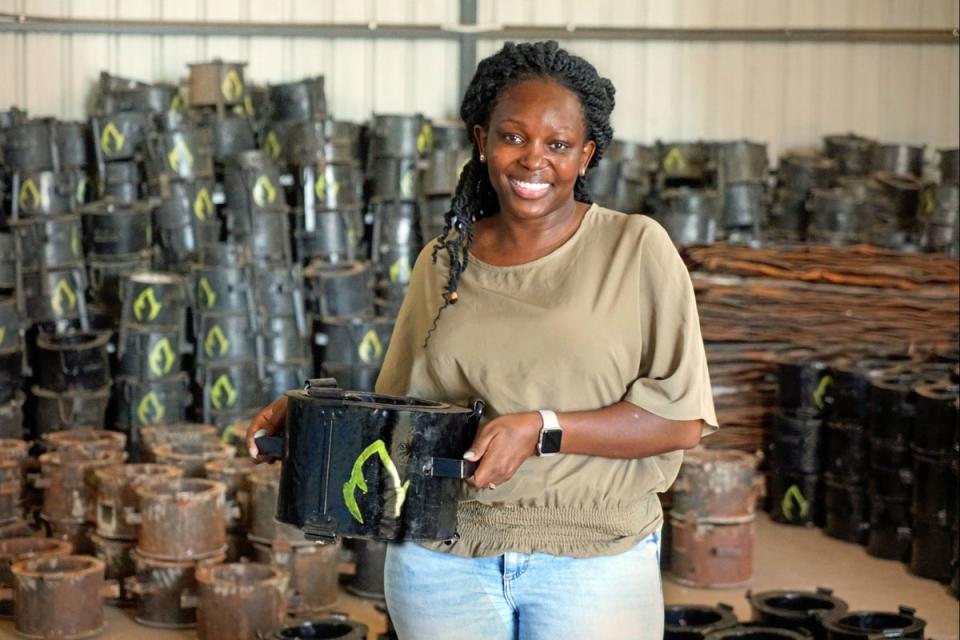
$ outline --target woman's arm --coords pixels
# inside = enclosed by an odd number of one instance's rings
[[[622,401],[613,405],[592,411],[558,413],[557,417],[563,430],[561,453],[630,459],[647,457],[696,446],[700,440],[702,420],[675,421],[660,417],[626,401]],[[476,488],[488,488],[509,480],[525,459],[535,454],[542,421],[537,411],[499,416],[481,427],[469,451],[463,455],[466,459],[480,462],[477,469],[469,481]]]

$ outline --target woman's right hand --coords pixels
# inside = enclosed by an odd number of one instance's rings
[[[259,462],[264,461],[258,459],[259,452],[255,442],[255,437],[275,435],[285,424],[287,409],[287,396],[282,396],[270,404],[253,418],[246,432],[246,441],[250,456]]]

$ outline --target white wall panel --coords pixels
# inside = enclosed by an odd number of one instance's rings
[[[614,122],[618,137],[643,141],[684,138],[725,139],[744,137],[767,141],[774,156],[785,149],[818,144],[824,133],[853,131],[891,141],[920,141],[932,146],[957,146],[960,133],[960,50],[956,45],[816,44],[808,43],[573,41],[561,43],[593,62],[618,88]],[[37,113],[83,118],[87,98],[101,70],[147,80],[175,82],[187,75],[187,63],[218,57],[248,61],[247,78],[254,82],[279,82],[317,74],[325,75],[329,108],[338,118],[365,119],[373,112],[420,111],[436,119],[456,114],[459,98],[457,44],[445,41],[228,37],[2,34],[0,41],[0,107],[17,104]],[[953,0],[478,0],[478,21],[485,25],[573,25],[591,26],[825,28],[956,28],[960,19],[960,4]],[[0,10],[47,16],[164,20],[455,24],[458,20],[458,0],[0,0]],[[477,45],[481,58],[497,50],[503,42],[482,39]]]

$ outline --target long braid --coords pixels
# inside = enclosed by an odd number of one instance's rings
[[[564,50],[554,41],[532,43],[508,43],[497,53],[481,61],[461,103],[460,114],[469,139],[473,140],[473,130],[476,125],[487,126],[498,97],[505,88],[526,79],[539,77],[556,81],[577,95],[581,103],[588,140],[594,141],[596,149],[587,168],[595,167],[614,137],[610,119],[615,102],[615,89],[609,80],[600,76],[589,62]],[[461,275],[468,266],[469,249],[474,238],[474,221],[497,214],[499,206],[486,166],[479,159],[479,150],[475,144],[472,156],[462,170],[441,235],[432,252],[432,259],[435,264],[441,250],[445,251],[450,263],[443,299],[426,340],[436,327],[443,309],[457,301],[457,291]],[[574,189],[574,200],[591,203],[584,177],[578,177]]]

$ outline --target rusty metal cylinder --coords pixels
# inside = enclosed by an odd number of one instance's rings
[[[93,475],[96,469],[122,463],[125,455],[122,451],[109,450],[103,451],[87,451],[83,449],[70,448],[46,453],[39,456],[43,477],[38,483],[44,490],[42,509],[43,515],[51,521],[94,522],[96,509],[96,493]]]
[[[137,550],[140,555],[151,558],[169,560],[198,560],[223,553],[226,544],[225,521],[225,488],[223,484],[208,480],[192,478],[183,478],[173,481],[160,480],[144,484],[136,487],[141,522]]]
[[[197,442],[189,442],[158,444],[152,448],[154,458],[157,463],[172,465],[181,469],[185,478],[205,478],[205,464],[213,460],[225,460],[235,456],[235,447],[218,442],[211,442],[199,441]]]
[[[231,532],[247,532],[249,525],[250,499],[250,474],[254,471],[256,464],[252,458],[228,458],[208,461],[204,465],[206,477],[211,480],[223,483],[226,489],[225,494],[226,504],[232,511],[227,520],[227,530]]]
[[[104,563],[90,556],[72,555],[68,556],[24,559],[14,564],[12,568],[15,585],[15,626],[18,634],[27,638],[56,638],[62,640],[74,640],[94,636],[102,630],[104,623],[102,596],[104,589]]]
[[[96,505],[96,517],[97,533],[103,537],[119,540],[137,540],[139,525],[136,517],[130,517],[137,509],[136,487],[152,481],[172,481],[181,477],[182,471],[175,466],[146,463],[135,464],[115,465],[95,470],[97,496]]]
[[[218,441],[218,429],[213,425],[198,423],[177,423],[175,424],[160,424],[144,427],[139,431],[144,458],[150,461],[155,459],[153,450],[157,445],[164,444],[199,442],[209,442],[213,443]]]
[[[136,572],[131,554],[136,544],[135,540],[113,539],[92,533],[90,537],[94,550],[94,555],[105,564],[105,578],[108,584],[116,585],[116,594],[109,600],[111,604],[120,605],[131,605],[134,599],[134,594],[125,590],[125,580]]]
[[[290,525],[277,522],[275,518],[279,489],[281,464],[274,464],[259,468],[251,474],[249,479],[251,488],[249,534],[250,539],[254,542],[269,544],[276,539],[283,539],[292,542],[303,542],[307,539],[300,530]]]
[[[286,593],[289,577],[286,571],[267,565],[255,563],[235,563],[197,568],[196,577],[198,588],[198,609],[197,632],[200,640],[256,640],[281,625],[285,620],[287,614]]]
[[[196,580],[195,575],[197,567],[221,564],[224,558],[222,555],[198,561],[166,561],[153,559],[142,556],[135,550],[131,553],[136,573],[125,581],[125,592],[136,595],[137,609],[135,616],[136,622],[145,626],[169,629],[192,628],[196,623]]]
[[[0,540],[0,590],[11,589],[14,585],[12,566],[17,562],[30,558],[40,558],[66,556],[70,555],[73,550],[71,545],[67,542],[30,536],[24,536]],[[12,591],[10,596],[0,598],[0,616],[9,617],[13,614]]]
[[[725,588],[738,586],[750,580],[752,576],[756,516],[752,514],[741,518],[729,518],[722,522],[713,522],[702,519],[687,519],[671,517],[671,562],[670,575],[673,580],[681,584],[698,588]]]
[[[22,484],[18,481],[0,483],[0,523],[14,521],[20,518],[23,513],[21,502]]]
[[[0,438],[0,460],[16,460],[21,461],[29,457],[29,443],[23,440],[8,438]]]
[[[124,451],[126,444],[126,435],[121,432],[89,428],[78,428],[69,430],[44,433],[41,438],[47,449],[53,451],[68,449],[81,449],[88,452],[101,451]]]
[[[332,607],[337,601],[339,594],[339,563],[340,545],[311,543],[291,544],[281,540],[275,540],[272,545],[254,542],[254,560],[259,563],[266,564],[283,569],[289,573],[290,578],[287,594],[288,611],[293,615],[302,615]]]
[[[688,517],[691,513],[698,518],[739,517],[754,514],[759,485],[756,474],[757,457],[751,454],[734,450],[715,450],[699,448],[685,452],[683,462],[677,479],[673,486],[673,502],[671,513],[680,517]]]

